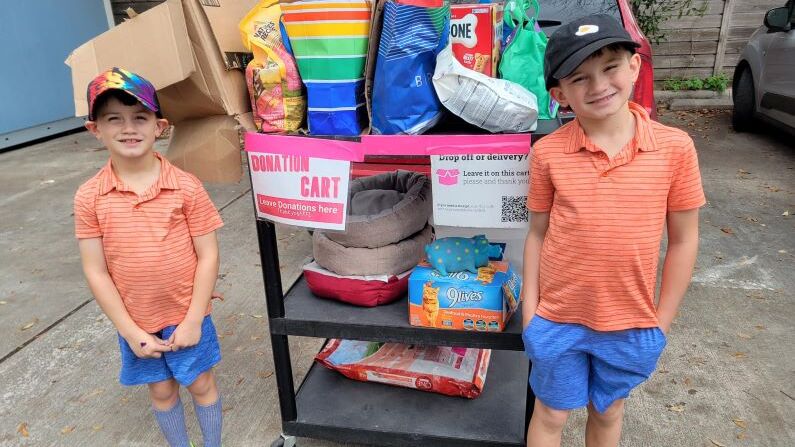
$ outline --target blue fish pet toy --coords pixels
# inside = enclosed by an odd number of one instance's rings
[[[502,254],[502,248],[497,245],[491,245],[484,235],[478,235],[471,238],[450,237],[439,239],[425,246],[425,252],[429,263],[445,277],[450,273],[465,271],[477,273],[477,268],[487,266],[490,258],[499,258]]]

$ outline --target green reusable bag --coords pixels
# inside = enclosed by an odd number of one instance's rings
[[[533,93],[537,98],[539,119],[548,119],[556,117],[558,105],[550,96],[545,86],[544,73],[544,55],[548,39],[537,25],[539,10],[538,0],[514,0],[506,3],[504,21],[508,29],[514,29],[513,36],[509,38],[498,67],[500,78],[517,83]],[[533,10],[533,16],[529,17],[527,13],[528,8]]]

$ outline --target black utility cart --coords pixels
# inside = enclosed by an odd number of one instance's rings
[[[411,326],[408,321],[408,297],[383,306],[364,308],[314,297],[302,277],[284,294],[280,274],[275,223],[257,217],[256,224],[282,422],[283,435],[272,443],[272,447],[295,446],[295,436],[380,446],[523,447],[535,398],[528,384],[530,363],[523,352],[521,306],[513,316],[504,332],[475,332],[437,329]],[[484,389],[478,398],[467,399],[380,384],[354,381],[315,363],[297,389],[294,385],[288,339],[289,335],[324,338],[334,338],[427,345],[488,348],[493,350]],[[551,132],[565,120],[539,120],[539,130],[532,135],[534,139]]]

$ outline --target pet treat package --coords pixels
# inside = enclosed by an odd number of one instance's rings
[[[451,5],[451,15],[450,38],[453,53],[458,61],[467,68],[492,77],[497,77],[497,69],[501,51],[501,47],[503,23],[503,6],[499,3],[491,3],[487,4],[477,4]]]
[[[499,332],[504,330],[510,318],[518,307],[521,287],[521,278],[512,271],[508,262],[500,261],[490,261],[487,266],[478,268],[476,273],[462,271],[443,275],[425,262],[416,267],[409,278],[409,320],[411,325],[446,329],[450,329]]]
[[[350,340],[331,339],[316,357],[316,361],[328,368],[339,372],[350,379],[367,382],[375,382],[472,399],[478,396],[483,389],[490,360],[491,351],[487,349],[414,345]]]

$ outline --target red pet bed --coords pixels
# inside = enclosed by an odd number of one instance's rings
[[[319,266],[315,261],[303,267],[303,273],[309,288],[313,294],[319,297],[326,298],[364,307],[372,307],[393,302],[397,299],[405,296],[408,286],[408,281],[410,270],[397,275],[359,276],[346,276],[338,275]]]

